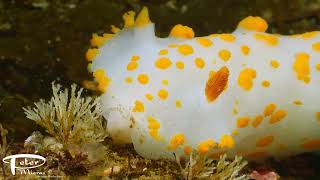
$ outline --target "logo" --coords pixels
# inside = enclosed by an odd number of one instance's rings
[[[10,168],[12,175],[15,175],[17,170],[22,174],[28,174],[41,175],[45,175],[45,173],[43,172],[35,172],[31,170],[38,167],[39,167],[45,164],[46,163],[46,159],[43,157],[39,155],[31,154],[18,154],[14,155],[11,155],[4,158],[1,160],[5,163],[10,164]]]

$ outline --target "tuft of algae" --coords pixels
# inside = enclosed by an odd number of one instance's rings
[[[188,162],[184,162],[184,168],[181,164],[181,160],[178,158],[176,158],[177,163],[180,168],[182,177],[185,179],[203,179],[218,180],[223,179],[242,180],[249,179],[249,176],[245,174],[241,174],[240,171],[248,164],[242,157],[236,156],[232,162],[226,160],[226,154],[221,155],[218,160],[213,160],[201,154],[197,153],[190,153]]]
[[[99,102],[99,98],[81,97],[83,89],[81,88],[76,91],[76,86],[74,83],[71,87],[71,92],[67,89],[61,91],[61,85],[52,83],[53,96],[50,101],[46,102],[43,99],[35,103],[35,108],[28,107],[23,109],[25,112],[27,118],[34,121],[45,129],[47,133],[54,137],[57,142],[63,145],[63,148],[68,148],[73,145],[102,142],[107,136],[106,127],[104,126],[105,122],[102,116],[102,110]]]
[[[59,84],[52,83],[53,96],[47,103],[42,99],[38,102],[34,103],[36,107],[30,108],[32,107],[23,108],[28,119],[32,120],[45,129],[47,134],[43,135],[37,131],[35,132],[25,140],[24,147],[30,149],[35,153],[44,153],[51,152],[55,154],[59,157],[59,160],[66,163],[62,168],[68,175],[80,175],[76,173],[80,173],[82,175],[88,173],[89,169],[88,165],[94,163],[98,163],[103,160],[107,152],[107,148],[101,144],[108,135],[105,125],[105,121],[102,117],[102,110],[99,102],[99,98],[86,97],[82,97],[83,88],[78,89],[75,84],[71,85],[71,90],[66,89],[62,90]]]

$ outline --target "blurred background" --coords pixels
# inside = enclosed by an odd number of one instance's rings
[[[269,28],[268,32],[286,34],[292,34],[315,30],[319,30],[320,22],[320,0],[185,0],[0,0],[0,122],[10,132],[9,136],[11,141],[22,141],[33,131],[40,128],[32,121],[27,120],[21,108],[30,105],[42,98],[49,98],[51,94],[51,82],[56,81],[68,87],[73,83],[81,85],[84,80],[91,80],[91,76],[87,71],[87,62],[84,55],[89,46],[89,41],[92,33],[109,32],[110,25],[122,26],[122,13],[131,10],[138,12],[143,6],[149,7],[151,19],[156,25],[156,34],[161,37],[166,37],[173,25],[180,23],[192,27],[198,36],[214,33],[231,32],[236,28],[238,22],[243,18],[250,15],[256,15],[261,16],[269,22]],[[87,90],[88,95],[93,93]]]

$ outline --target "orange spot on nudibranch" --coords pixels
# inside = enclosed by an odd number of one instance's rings
[[[244,55],[248,55],[250,52],[250,48],[248,46],[244,45],[242,46],[241,47],[241,51]]]
[[[222,34],[218,37],[220,37],[220,39],[226,42],[233,42],[237,39],[236,38],[234,35],[230,34]]]
[[[185,146],[183,150],[185,155],[190,155],[192,152],[192,147],[190,146]]]
[[[138,101],[135,101],[135,106],[133,108],[132,112],[144,112],[144,104],[140,101],[136,100]]]
[[[159,141],[161,138],[161,137],[158,132],[160,128],[160,124],[156,119],[151,116],[150,115],[147,119],[148,121],[149,135],[155,139],[155,140]]]
[[[103,33],[102,36],[104,39],[108,40],[112,38],[113,36],[114,38],[114,34],[107,33]]]
[[[300,100],[297,100],[293,101],[294,104],[299,106],[303,104]]]
[[[305,150],[309,150],[316,149],[320,148],[320,139],[314,139],[312,140],[308,140],[302,144],[302,146]]]
[[[210,34],[209,37],[217,37],[221,34]]]
[[[258,117],[257,115],[252,123],[252,125],[255,129],[256,128],[260,125],[263,120],[263,116],[262,115],[258,115]]]
[[[176,25],[172,28],[170,32],[170,36],[172,36],[178,38],[192,39],[193,38],[195,34],[192,28],[188,27],[189,26],[184,26],[180,24],[178,24]]]
[[[238,83],[241,88],[247,91],[251,89],[253,86],[253,81],[256,77],[256,71],[254,69],[248,68],[244,68],[246,69],[243,69],[240,73],[238,77]]]
[[[138,61],[140,58],[140,56],[135,55],[131,57],[131,61]]]
[[[293,68],[296,74],[298,80],[300,80],[306,83],[306,84],[310,82],[310,69],[309,60],[310,56],[306,53],[303,52],[301,53],[296,54],[295,59],[295,61],[293,65]]]
[[[267,136],[263,137],[257,140],[256,145],[258,147],[265,147],[269,145],[274,141],[274,137],[272,136]]]
[[[96,70],[93,74],[93,75],[95,79],[98,83],[98,88],[101,92],[105,92],[107,90],[107,86],[108,87],[111,80],[105,73],[104,70],[100,69]]]
[[[86,53],[86,57],[87,61],[93,61],[95,57],[99,54],[99,49],[95,48],[90,48],[92,49],[88,49]]]
[[[270,86],[270,82],[266,80],[265,80],[263,81],[262,81],[261,85],[266,88]]]
[[[104,45],[106,41],[113,37],[113,34],[103,34],[103,36],[99,36],[99,35],[95,33],[93,34],[92,35],[92,39],[91,37],[90,42],[91,46],[96,47],[100,47]]]
[[[276,68],[278,68],[280,65],[278,61],[273,59],[270,61],[270,63],[271,67]]]
[[[191,46],[187,44],[183,44],[178,47],[178,52],[183,55],[186,56],[192,54],[194,51],[192,47],[193,46]]]
[[[175,104],[176,106],[176,108],[181,108],[182,106],[182,104],[180,100],[176,100]]]
[[[225,49],[222,50],[218,52],[220,53],[218,54],[221,59],[226,62],[231,58],[231,52]]]
[[[151,129],[159,129],[160,128],[160,124],[156,119],[151,116],[149,116],[148,119],[149,125],[148,123],[148,128]]]
[[[208,47],[212,46],[213,42],[209,39],[207,38],[198,38],[196,39],[199,44],[204,47]]]
[[[160,141],[161,140],[161,136],[159,135],[158,130],[152,129],[149,130],[149,135],[154,139],[157,141]]]
[[[126,77],[125,80],[125,82],[129,84],[133,82],[133,79],[130,77]]]
[[[265,117],[268,116],[269,116],[275,111],[276,107],[276,105],[274,104],[270,104],[266,106],[264,110],[264,113],[263,113]]]
[[[185,137],[184,134],[180,133],[181,134],[177,134],[172,137],[170,141],[170,145],[168,147],[169,150],[176,150],[179,146],[183,145],[185,141]]]
[[[132,61],[128,63],[127,68],[128,71],[132,71],[138,68],[138,63],[136,61]]]
[[[211,70],[209,73],[209,78],[213,77],[213,76],[216,72],[217,71]]]
[[[144,85],[148,83],[149,82],[149,78],[147,74],[139,74],[137,78],[137,79],[139,83]]]
[[[315,51],[320,52],[320,42],[315,42],[317,43],[312,44],[312,49]]]
[[[140,27],[142,27],[149,24],[151,22],[149,16],[148,8],[147,7],[143,7],[139,14],[138,14],[135,22],[135,26]]]
[[[223,135],[221,138],[218,146],[221,148],[233,148],[235,143],[233,137],[229,135]]]
[[[317,31],[313,31],[311,32],[307,32],[300,35],[302,38],[307,40],[313,38],[317,35],[318,35],[319,32]]]
[[[317,71],[320,71],[320,63],[315,65],[317,66],[316,67]]]
[[[170,67],[172,64],[171,60],[167,58],[163,57],[159,58],[157,61],[156,59],[155,66],[158,68],[164,70]]]
[[[181,61],[177,61],[176,64],[176,68],[181,70],[184,69],[184,63]]]
[[[158,54],[160,55],[164,55],[168,54],[168,50],[167,49],[164,49],[160,50]]]
[[[169,81],[167,80],[162,80],[161,83],[166,86],[169,85]]]
[[[213,102],[223,91],[226,88],[229,76],[229,72],[228,68],[224,66],[225,67],[220,68],[220,70],[212,75],[213,76],[210,76],[206,84],[205,90],[205,94],[208,101],[209,102]]]
[[[254,34],[254,38],[267,44],[267,45],[274,46],[278,44],[278,40],[279,41],[277,36],[269,34],[262,34],[256,33],[258,34]]]
[[[212,148],[217,145],[215,143],[212,139],[209,139],[200,143],[199,144],[197,148],[199,153],[202,154],[204,154],[208,152],[210,148]]]
[[[200,59],[199,57],[194,60],[196,66],[200,69],[204,68],[205,64],[205,62],[201,57]]]
[[[238,26],[245,29],[246,30],[250,31],[265,32],[267,30],[268,26],[267,22],[263,19],[260,17],[256,17],[250,16],[240,21],[240,22]]]
[[[111,25],[111,30],[110,31],[115,34],[116,34],[121,31],[121,29],[113,25]]]
[[[250,121],[250,118],[248,117],[240,117],[239,119],[238,117],[236,124],[237,122],[237,127],[239,128],[243,128],[247,127]]]
[[[287,115],[287,112],[284,110],[279,110],[275,112],[270,118],[269,123],[272,124],[279,122],[284,119]]]
[[[135,22],[135,12],[133,11],[129,11],[122,15],[124,22],[124,27],[126,27],[126,28],[134,26]]]
[[[169,44],[168,47],[171,48],[175,48],[179,46],[176,44]]]
[[[158,97],[162,100],[168,99],[167,98],[169,94],[167,90],[163,89],[162,89],[158,91]]]
[[[145,98],[146,96],[147,100],[152,101],[153,100],[153,96],[151,94],[147,93],[146,95],[145,93]]]

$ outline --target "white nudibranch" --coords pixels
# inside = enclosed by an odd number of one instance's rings
[[[87,51],[86,57],[91,63],[89,68],[99,85],[98,89],[102,91],[102,102],[104,109],[104,115],[107,120],[109,132],[116,143],[133,143],[136,151],[141,155],[148,158],[174,158],[173,153],[181,156],[189,154],[193,151],[213,157],[226,153],[230,155],[240,155],[252,158],[271,156],[286,156],[320,149],[320,32],[310,32],[302,34],[288,36],[264,33],[269,25],[262,18],[250,16],[242,20],[235,31],[230,34],[214,34],[203,37],[195,37],[192,29],[182,25],[177,25],[172,29],[168,38],[157,38],[154,33],[154,24],[150,22],[147,8],[143,8],[136,18],[134,12],[130,11],[123,16],[125,27],[121,30],[113,26],[112,30],[114,34],[93,35],[91,42],[92,48]]]

